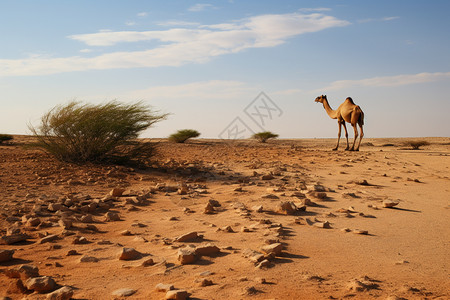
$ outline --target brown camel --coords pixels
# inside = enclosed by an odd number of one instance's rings
[[[362,139],[364,135],[363,131],[364,119],[364,114],[360,107],[354,104],[353,100],[349,97],[339,106],[337,110],[333,110],[330,106],[327,99],[326,95],[323,95],[316,98],[314,102],[318,102],[322,103],[328,115],[333,119],[337,119],[339,128],[337,146],[332,150],[337,150],[338,148],[341,135],[341,126],[343,125],[347,142],[347,146],[345,150],[355,151],[359,151],[360,144]],[[345,122],[347,122],[351,124],[354,130],[354,139],[353,146],[349,149],[348,133]],[[357,125],[359,125],[361,132],[359,142],[356,148],[355,147],[356,142],[358,135]]]

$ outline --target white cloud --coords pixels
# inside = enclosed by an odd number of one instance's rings
[[[155,23],[160,26],[165,26],[169,27],[178,26],[184,27],[193,26],[200,26],[200,23],[196,22],[183,21],[179,20],[170,20],[168,21]]]
[[[195,12],[203,11],[210,8],[214,8],[215,7],[211,4],[198,3],[188,8],[188,11]]]
[[[358,87],[393,87],[405,85],[416,84],[439,81],[444,80],[450,80],[450,72],[437,72],[435,73],[426,73],[410,74],[393,76],[377,77],[365,79],[357,80],[342,80],[336,81],[332,83],[327,87],[321,89],[321,91],[336,90],[346,89]]]
[[[319,7],[317,8],[302,8],[298,11],[305,12],[318,12],[331,11],[331,8]]]
[[[124,25],[129,26],[135,26],[137,23],[134,21],[128,21],[124,23],[126,24]]]
[[[81,49],[80,52],[83,53],[89,53],[93,51],[94,50],[90,49],[86,48],[87,49]]]
[[[137,13],[138,18],[139,17],[143,17],[141,18],[146,17],[148,16],[148,13],[146,12],[141,12]]]
[[[301,34],[315,32],[333,27],[345,26],[350,23],[333,17],[316,13],[311,14],[291,13],[289,14],[276,14],[260,15],[229,23],[216,24],[194,28],[172,28],[165,30],[143,31],[116,31],[104,30],[96,33],[71,35],[69,38],[82,42],[89,46],[111,46],[121,43],[133,43],[145,41],[154,41],[159,44],[148,50],[136,51],[111,52],[94,57],[87,58],[78,56],[59,58],[31,58],[12,60],[0,59],[0,76],[40,75],[74,71],[145,67],[178,66],[188,63],[204,63],[216,56],[233,53],[237,53],[245,49],[263,47],[272,47],[282,44],[288,39]]]
[[[361,23],[377,22],[390,21],[395,20],[401,18],[398,16],[389,16],[391,17],[375,18],[370,18],[358,20],[358,21],[356,22]]]

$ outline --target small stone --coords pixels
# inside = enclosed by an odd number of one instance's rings
[[[261,176],[261,179],[264,180],[270,180],[274,179],[274,176],[270,174],[268,174]]]
[[[204,214],[214,214],[215,212],[215,210],[212,204],[208,202],[204,209]]]
[[[38,277],[30,278],[24,282],[24,286],[29,290],[34,290],[35,292],[42,293],[47,293],[53,291],[56,287],[56,283],[51,277],[47,276],[40,276],[42,277]]]
[[[60,219],[58,222],[59,226],[63,228],[64,229],[68,229],[72,227],[72,225],[73,225],[71,220],[69,219]]]
[[[396,206],[400,203],[395,201],[390,200],[386,200],[384,201],[383,202],[383,207],[387,208],[391,208]]]
[[[212,244],[204,244],[206,245],[201,245],[196,247],[195,249],[195,253],[198,255],[205,256],[210,256],[216,254],[220,252],[220,249],[216,246]]]
[[[59,239],[58,235],[52,234],[54,235],[49,235],[40,239],[38,243],[41,244],[54,241],[58,239]]]
[[[119,260],[135,260],[139,259],[143,257],[142,253],[141,253],[133,248],[123,248],[119,255]]]
[[[26,223],[26,226],[33,227],[38,226],[41,222],[42,221],[38,218],[29,218]]]
[[[187,242],[195,240],[199,237],[197,232],[193,231],[179,236],[180,237],[175,238],[175,241],[178,242]]]
[[[77,238],[76,236],[72,242],[72,244],[86,244],[90,242],[86,239],[88,238],[78,236]]]
[[[262,251],[267,254],[273,254],[276,256],[280,255],[283,249],[283,245],[280,243],[273,243],[275,244],[266,245],[261,248]]]
[[[209,286],[213,285],[213,284],[212,280],[211,280],[204,278],[205,279],[201,279],[198,283],[198,286],[203,287]]]
[[[130,231],[128,230],[124,230],[120,232],[120,235],[124,236],[128,236],[132,235]]]
[[[262,195],[261,198],[266,199],[279,199],[279,197],[277,195],[273,194],[264,194],[266,195]]]
[[[110,195],[114,197],[118,197],[122,196],[122,195],[125,191],[125,189],[123,188],[115,188],[111,190],[109,194]]]
[[[80,260],[78,261],[83,262],[97,262],[100,260],[97,258],[92,256],[84,255],[80,258]]]
[[[172,290],[174,290],[174,286],[171,284],[166,284],[160,283],[156,285],[155,290],[159,292],[166,292]]]
[[[6,270],[5,273],[6,276],[12,278],[19,278],[23,281],[29,278],[38,277],[39,277],[39,270],[37,266],[23,264],[23,265],[9,269]]]
[[[136,293],[138,291],[133,289],[127,288],[122,288],[114,291],[112,293],[113,296],[122,297],[127,297],[132,295]]]
[[[0,263],[3,262],[7,262],[12,260],[13,259],[13,255],[15,251],[16,250],[0,249]]]
[[[107,222],[114,221],[120,221],[120,217],[118,213],[112,212],[108,212],[103,216],[105,217],[105,221]]]
[[[178,260],[182,265],[186,264],[190,264],[196,261],[196,256],[195,249],[191,248],[184,248],[178,250]]]
[[[69,250],[66,255],[67,256],[80,255],[80,253],[79,253],[75,250]]]
[[[9,245],[25,241],[29,238],[29,236],[25,234],[14,234],[10,235],[2,236],[0,239],[0,245]]]
[[[261,205],[256,205],[257,206],[253,206],[251,209],[255,212],[256,212],[260,213],[263,212],[263,206]]]
[[[330,223],[327,221],[323,222],[316,222],[313,224],[315,227],[322,228],[330,229],[331,227]]]
[[[154,265],[155,263],[153,259],[152,258],[148,258],[144,260],[141,264],[141,266],[145,267]]]
[[[296,213],[298,210],[297,206],[292,202],[290,201],[283,201],[279,203],[276,209],[277,212],[288,215],[292,215]]]
[[[268,268],[272,266],[271,262],[269,260],[265,259],[263,260],[255,266],[255,267],[259,269],[264,268]]]
[[[73,289],[67,286],[64,286],[56,290],[51,293],[47,294],[47,299],[50,300],[70,300],[72,297],[74,292]]]
[[[366,230],[355,229],[351,231],[354,232],[352,233],[363,235],[367,235],[368,233],[368,231]]]
[[[187,291],[183,290],[171,290],[167,292],[165,296],[165,299],[182,300],[187,300],[190,295]]]
[[[80,221],[83,223],[93,223],[94,221],[93,216],[89,214],[81,216]]]
[[[231,226],[223,226],[225,227],[221,227],[220,230],[223,231],[231,233],[235,232],[234,231]]]

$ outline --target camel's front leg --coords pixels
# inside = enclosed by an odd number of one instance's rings
[[[342,124],[344,128],[345,132],[345,134],[347,145],[345,149],[345,150],[349,150],[349,145],[348,136],[348,132],[346,127],[345,120]]]
[[[338,121],[338,138],[336,147],[332,150],[335,151],[338,149],[339,145],[339,143],[341,135],[341,127],[342,123]]]

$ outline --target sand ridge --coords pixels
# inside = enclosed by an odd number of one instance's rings
[[[46,299],[47,295],[17,288],[19,279],[8,276],[8,271],[26,263],[38,267],[40,276],[51,276],[58,285],[71,287],[74,299],[110,299],[122,297],[119,292],[130,292],[129,299],[164,299],[167,292],[154,288],[160,283],[172,285],[175,289],[186,290],[193,299],[367,299],[371,298],[446,299],[450,297],[449,264],[450,138],[426,138],[431,144],[413,152],[401,145],[404,139],[365,139],[359,152],[332,151],[334,139],[279,140],[264,144],[248,141],[195,140],[186,144],[174,144],[160,140],[153,168],[142,170],[127,167],[67,164],[59,162],[39,151],[21,147],[30,142],[30,137],[18,137],[14,145],[0,145],[1,188],[0,213],[1,236],[8,236],[15,230],[28,236],[25,241],[0,246],[0,250],[14,250],[13,259],[0,263],[0,295],[16,299]],[[119,259],[125,248],[133,248],[139,253],[131,260]],[[193,256],[180,258],[180,253]],[[193,259],[185,264],[183,258]],[[186,240],[178,238],[187,234]]]

